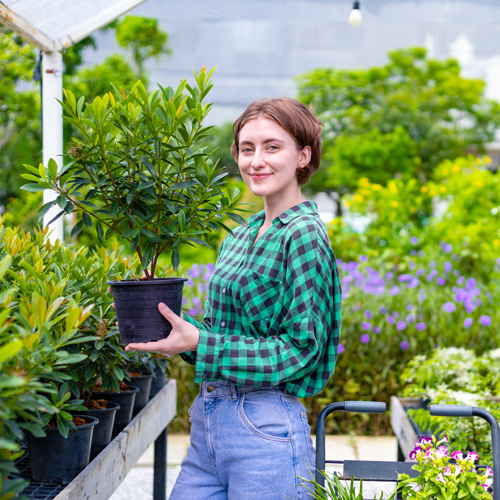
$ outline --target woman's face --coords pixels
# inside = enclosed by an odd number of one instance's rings
[[[245,182],[254,194],[283,202],[287,199],[295,197],[300,190],[296,176],[296,170],[307,165],[310,159],[311,151],[308,145],[303,150],[299,150],[293,137],[278,124],[274,121],[263,117],[259,117],[246,123],[241,129],[239,135],[239,146],[238,165],[242,176]]]

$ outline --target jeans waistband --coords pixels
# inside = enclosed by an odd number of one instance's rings
[[[209,382],[203,382],[200,386],[200,394],[204,396],[226,396],[255,391],[264,390],[278,390],[287,394],[284,384],[278,386],[270,387],[239,386],[227,381],[211,381]]]

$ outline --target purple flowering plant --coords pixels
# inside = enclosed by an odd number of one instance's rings
[[[206,264],[200,264],[194,263],[190,267],[185,269],[183,273],[188,279],[185,285],[185,289],[183,296],[182,310],[191,316],[201,321],[203,320],[205,304],[208,294],[208,283],[214,270],[214,265],[210,263]]]
[[[492,475],[492,469],[488,467],[478,470],[476,464],[479,455],[474,452],[464,453],[460,451],[449,452],[447,447],[448,439],[446,434],[443,439],[437,440],[435,436],[431,438],[421,437],[408,457],[418,462],[411,468],[420,473],[415,479],[406,474],[400,474],[398,478],[403,500],[448,500],[463,499],[492,500],[492,495],[488,490]]]

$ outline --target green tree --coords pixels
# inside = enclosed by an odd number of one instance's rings
[[[103,95],[113,90],[113,85],[118,88],[130,88],[136,80],[134,72],[132,68],[122,55],[118,54],[113,54],[105,58],[103,63],[97,64],[91,67],[86,67],[82,68],[73,75],[65,80],[64,87],[72,91],[77,97],[84,96],[87,101],[92,101],[95,97]]]
[[[224,168],[228,173],[230,177],[241,179],[238,167],[230,151],[233,140],[233,132],[232,123],[228,122],[220,126],[213,127],[208,135],[201,140],[200,143],[203,147],[206,147],[209,152],[213,152],[211,157],[214,162],[218,161],[220,167]]]
[[[23,163],[41,160],[40,109],[40,98],[37,88],[23,90],[28,82],[32,82],[32,74],[35,67],[36,57],[33,48],[19,37],[0,25],[0,205],[4,207],[10,198],[15,195],[21,183],[20,172]]]
[[[426,50],[422,48],[399,49],[389,53],[389,62],[384,66],[358,70],[317,69],[298,77],[299,90],[298,97],[302,102],[311,105],[324,124],[323,166],[307,186],[311,193],[326,192],[333,197],[340,197],[354,190],[360,177],[383,184],[396,177],[417,177],[422,184],[432,177],[433,169],[444,160],[462,156],[472,149],[482,153],[487,143],[492,141],[500,124],[500,104],[485,97],[485,83],[477,79],[467,79],[460,76],[460,66],[455,59],[440,61],[428,58]]]
[[[125,17],[116,24],[116,40],[120,46],[131,49],[135,68],[136,79],[140,79],[146,84],[145,62],[151,58],[158,58],[164,55],[170,55],[171,51],[168,47],[168,33],[160,29],[158,25],[157,19],[147,17],[130,15]]]

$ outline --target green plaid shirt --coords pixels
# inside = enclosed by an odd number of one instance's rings
[[[315,203],[306,201],[289,209],[274,219],[271,227],[252,245],[265,218],[263,210],[249,218],[248,223],[239,227],[226,237],[221,247],[213,274],[208,285],[208,296],[203,323],[184,314],[185,319],[200,329],[200,337],[197,352],[181,354],[182,358],[195,365],[195,382],[226,380],[240,386],[269,387],[282,386],[288,393],[302,397],[311,396],[321,391],[334,372],[341,328],[341,287],[334,254],[331,248],[326,227],[319,217]]]

